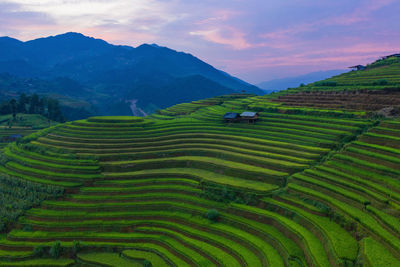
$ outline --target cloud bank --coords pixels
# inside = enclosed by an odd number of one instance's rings
[[[252,82],[256,82],[314,71],[343,68],[356,64],[364,64],[388,53],[400,51],[400,21],[398,17],[400,10],[400,2],[395,0],[339,0],[335,1],[323,0],[319,1],[303,0],[206,0],[202,1],[186,0],[8,0],[0,2],[0,35],[5,35],[25,40],[72,31],[80,32],[116,44],[123,44],[135,46],[145,43],[155,43],[191,53],[219,68]]]

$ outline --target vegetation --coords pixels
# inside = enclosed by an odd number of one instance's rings
[[[291,107],[264,97],[242,95],[219,97],[173,106],[145,118],[119,116],[91,118],[59,125],[39,131],[4,148],[0,172],[8,174],[1,180],[3,199],[4,218],[18,212],[8,218],[6,230],[0,239],[0,262],[15,262],[43,266],[56,262],[70,264],[66,259],[81,265],[137,266],[397,266],[400,256],[400,230],[399,226],[400,202],[399,166],[400,142],[399,138],[400,122],[395,118],[370,117],[364,110],[321,109],[317,107]],[[259,120],[255,124],[222,122],[223,113],[243,110],[262,110]],[[343,80],[334,78],[338,85],[326,84],[320,88],[339,88]],[[376,68],[371,66],[365,71],[372,71]]]
[[[39,95],[35,94],[28,96],[22,93],[17,100],[13,98],[9,101],[6,101],[0,104],[0,115],[12,114],[15,121],[17,117],[17,113],[26,114],[38,114],[44,116],[50,120],[64,123],[65,119],[61,111],[60,106],[58,100],[48,97],[40,97]]]
[[[35,183],[14,177],[9,176],[6,174],[1,174],[0,177],[0,228],[0,232],[7,230],[8,226],[13,222],[27,210],[39,204],[46,199],[60,197],[63,193],[63,188],[47,185]]]
[[[218,221],[219,217],[219,212],[215,209],[212,209],[208,210],[206,215],[209,220],[213,222],[214,222]]]

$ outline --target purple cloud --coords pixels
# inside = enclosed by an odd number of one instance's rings
[[[186,0],[116,0],[112,1],[96,0],[10,0],[0,4],[0,35],[7,35],[25,40],[72,31],[81,32],[117,44],[138,45],[145,42],[155,43],[191,53],[219,68],[252,82],[258,82],[270,79],[301,74],[313,71],[344,68],[350,65],[367,63],[385,54],[400,51],[399,44],[400,39],[399,0],[339,0],[335,1],[293,0],[272,1],[250,0],[206,0],[202,1]]]

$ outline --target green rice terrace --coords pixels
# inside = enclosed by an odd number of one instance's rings
[[[273,266],[322,266],[364,266],[373,267],[400,266],[400,120],[396,117],[371,116],[368,110],[309,106],[291,106],[275,100],[273,96],[231,95],[176,105],[144,118],[132,117],[95,117],[53,126],[27,136],[5,147],[1,160],[1,207],[0,266]],[[258,111],[260,116],[256,123],[225,123],[222,118],[226,112]]]
[[[0,149],[4,148],[8,143],[15,141],[20,138],[35,132],[40,129],[42,129],[56,124],[56,122],[50,121],[42,115],[36,114],[16,114],[16,119],[11,114],[7,115],[0,115]]]
[[[325,80],[294,88],[276,93],[273,100],[276,103],[282,103],[286,106],[301,106],[336,109],[359,110],[363,110],[368,112],[381,110],[385,113],[391,112],[400,115],[399,105],[400,107],[400,57],[394,56],[379,60],[368,65],[362,70],[348,72]],[[395,111],[392,107],[396,107]]]

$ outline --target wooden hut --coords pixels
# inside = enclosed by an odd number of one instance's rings
[[[16,141],[24,136],[20,135],[21,134],[14,134],[9,136],[4,136],[1,138],[1,142],[5,143],[6,142],[12,142]]]
[[[240,120],[244,122],[253,123],[257,120],[258,120],[259,116],[259,113],[257,112],[249,112],[247,111],[240,114]]]
[[[391,57],[395,57],[400,58],[400,53],[395,53],[397,54],[393,54],[386,56],[382,57],[383,61],[385,59],[387,59]]]
[[[354,70],[360,71],[358,70],[364,70],[366,67],[362,65],[358,65],[349,67],[350,68]]]
[[[228,112],[223,116],[224,121],[227,122],[237,122],[239,119],[239,115],[238,113]]]

